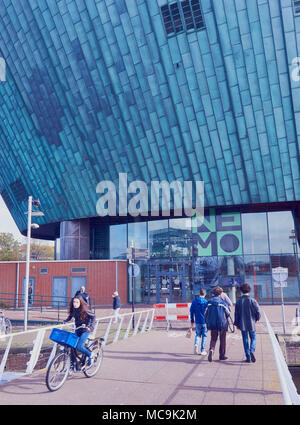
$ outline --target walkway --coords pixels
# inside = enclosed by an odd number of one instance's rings
[[[104,405],[201,405],[216,404],[235,405],[248,404],[255,405],[280,405],[284,403],[270,341],[262,318],[257,328],[258,333],[257,338],[256,363],[245,364],[240,331],[228,335],[227,344],[228,361],[219,361],[217,352],[213,362],[209,363],[206,357],[193,354],[193,341],[185,338],[185,329],[172,329],[168,332],[161,329],[155,329],[149,333],[140,335],[105,347],[105,356],[101,370],[95,378],[86,379],[82,373],[69,379],[59,391],[50,394],[45,385],[45,370],[7,383],[0,386],[0,405],[14,404],[27,405],[52,404],[75,405],[79,404]],[[280,322],[281,318],[279,306],[263,307],[271,321]],[[286,308],[286,320],[290,325],[295,309],[294,305]]]

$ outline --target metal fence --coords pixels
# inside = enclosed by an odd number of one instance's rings
[[[71,301],[73,297],[66,297],[56,296],[54,297],[46,295],[32,295],[28,303],[28,310],[37,310],[41,312],[49,310],[53,311],[57,313],[57,321],[60,321],[61,312],[68,308]],[[6,293],[0,292],[0,308],[7,309],[24,310],[24,294]],[[92,296],[89,301],[93,310],[95,304],[95,300]]]
[[[15,378],[27,374],[31,374],[35,369],[41,357],[42,348],[47,348],[44,361],[44,365],[41,369],[49,364],[56,352],[58,344],[49,340],[49,336],[53,328],[63,328],[73,330],[75,324],[58,325],[4,335],[0,335],[0,356],[1,360],[0,367],[0,382],[12,379],[7,377],[13,374]],[[108,344],[115,343],[120,340],[142,333],[152,330],[154,315],[154,309],[150,309],[130,313],[120,314],[116,323],[114,316],[107,316],[96,319],[95,326],[92,337],[104,337],[104,344]],[[24,367],[18,363],[15,368],[10,366],[8,359],[13,356],[15,362],[16,356],[13,354],[14,350],[23,351],[27,356],[24,362]]]
[[[264,311],[264,314],[268,332],[271,340],[273,351],[274,356],[280,381],[282,391],[286,405],[300,405],[300,397],[298,393],[289,370],[283,354],[274,332],[266,315]]]

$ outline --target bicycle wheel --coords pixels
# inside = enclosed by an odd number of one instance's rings
[[[71,363],[69,354],[66,351],[61,353],[57,354],[51,362],[48,368],[46,375],[46,382],[47,388],[51,391],[55,391],[62,387],[68,376],[70,368]]]
[[[12,333],[12,326],[11,321],[7,318],[5,318],[5,325],[4,323],[5,329],[5,334],[9,334]]]
[[[96,342],[94,342],[89,348],[90,351],[91,349],[92,357],[92,361],[93,359],[91,366],[87,367],[83,370],[85,376],[89,378],[95,376],[96,374],[99,370],[101,366],[103,358],[103,349],[100,343]]]
[[[229,330],[233,333],[235,332],[235,325],[234,327],[233,321],[230,315],[228,318],[228,326]]]

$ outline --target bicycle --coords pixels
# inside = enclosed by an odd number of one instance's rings
[[[12,326],[11,321],[7,318],[6,318],[4,314],[4,310],[0,310],[0,335],[3,334],[8,334],[12,333]]]
[[[103,357],[103,344],[104,338],[88,338],[85,345],[92,353],[91,357],[92,361],[90,366],[86,365],[87,356],[76,350],[76,345],[79,338],[73,333],[54,328],[50,336],[52,340],[63,346],[62,351],[53,358],[48,367],[46,375],[46,384],[48,389],[53,392],[62,387],[68,377],[74,373],[83,372],[86,377],[90,378],[96,375],[101,366]],[[76,330],[86,326],[80,326],[74,330]]]

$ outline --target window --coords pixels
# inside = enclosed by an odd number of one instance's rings
[[[136,222],[132,223],[128,223],[128,247],[131,247],[132,242],[134,243],[134,247],[137,248],[147,248],[147,223],[145,222]]]
[[[126,254],[127,242],[127,224],[119,224],[117,225],[111,225],[110,228],[110,259],[125,259],[127,258]]]
[[[86,269],[87,271],[86,267],[72,267],[71,270],[72,273],[86,273]]]
[[[294,234],[294,221],[293,216],[291,211],[280,211],[278,212],[269,212],[268,215],[269,235],[270,241],[270,252],[273,254],[291,253],[295,252],[296,246],[292,243],[296,241],[292,237]]]
[[[243,249],[245,254],[265,254],[269,253],[268,239],[267,226],[267,220],[266,213],[246,213],[242,215],[242,225],[243,245]]]
[[[161,7],[161,12],[164,23],[165,29],[168,36],[173,36],[179,33],[184,31],[195,30],[201,29],[205,27],[204,23],[200,4],[200,0],[185,0],[183,1],[178,1],[165,5]]]
[[[296,15],[300,15],[300,0],[294,0],[294,12]]]
[[[48,268],[44,267],[41,267],[40,270],[40,274],[48,274]]]

